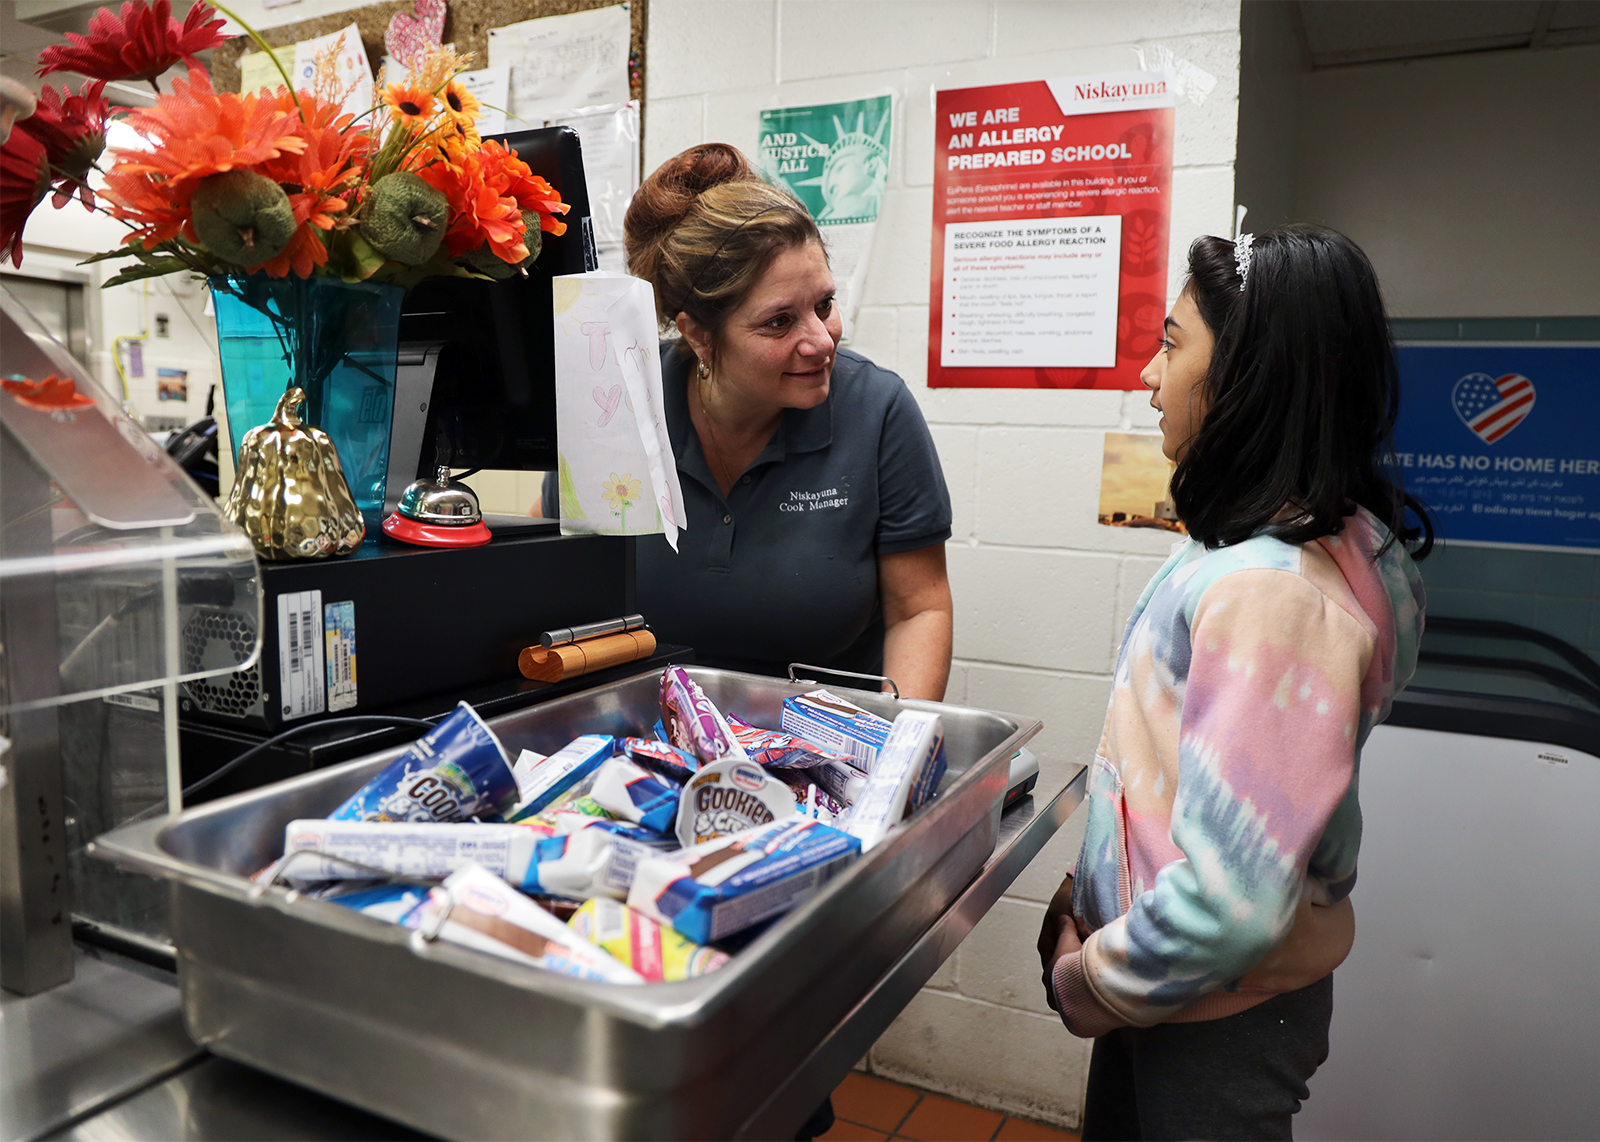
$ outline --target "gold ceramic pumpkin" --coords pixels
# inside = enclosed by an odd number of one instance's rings
[[[283,395],[270,422],[249,430],[241,443],[234,485],[224,506],[224,513],[249,536],[261,558],[269,560],[315,559],[351,554],[359,548],[364,538],[364,522],[350,492],[334,445],[326,433],[301,421],[296,410],[307,400],[304,391],[294,386]]]

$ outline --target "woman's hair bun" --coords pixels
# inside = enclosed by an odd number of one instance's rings
[[[744,155],[735,147],[722,143],[707,143],[690,148],[665,163],[646,179],[634,194],[624,220],[626,244],[630,251],[641,250],[654,246],[684,218],[701,194],[724,183],[761,180]]]

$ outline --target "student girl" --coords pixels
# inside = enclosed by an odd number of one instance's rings
[[[1362,743],[1414,671],[1425,597],[1408,543],[1420,540],[1418,560],[1432,544],[1431,528],[1383,464],[1398,400],[1395,360],[1375,273],[1361,250],[1337,232],[1287,225],[1238,242],[1203,237],[1190,248],[1187,284],[1166,322],[1162,347],[1141,376],[1161,417],[1164,453],[1176,462],[1171,496],[1190,535],[1147,585],[1124,632],[1106,724],[1089,781],[1087,830],[1078,861],[1047,909],[1039,944],[1048,999],[1073,1034],[1094,1039],[1082,1137],[1087,1139],[1287,1138],[1310,1077],[1327,1055],[1333,971],[1348,954],[1355,933],[1351,901],[1361,829],[1356,776]],[[1407,504],[1416,509],[1421,527],[1407,529]]]

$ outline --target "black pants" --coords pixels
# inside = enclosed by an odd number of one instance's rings
[[[1196,1139],[1292,1139],[1291,1118],[1308,1094],[1307,1082],[1327,1056],[1332,1006],[1332,974],[1311,985],[1279,996],[1237,1014],[1215,1020],[1118,1029],[1097,1039],[1093,1048],[1082,1136],[1085,1142]]]

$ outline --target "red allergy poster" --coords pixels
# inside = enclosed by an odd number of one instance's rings
[[[939,91],[937,97],[928,383],[932,387],[1140,389],[1139,373],[1157,350],[1165,312],[1174,104],[1170,75],[1163,71],[1144,71]]]

